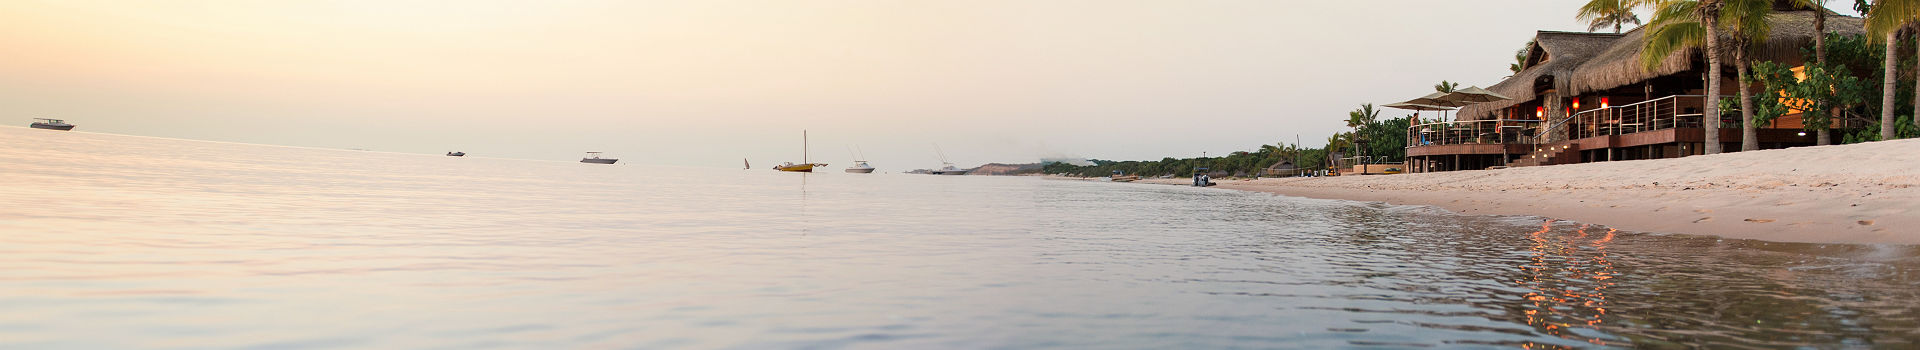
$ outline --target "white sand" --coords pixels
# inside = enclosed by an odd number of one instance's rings
[[[1788,242],[1920,244],[1920,138],[1838,146],[1808,147],[1655,160],[1623,161],[1504,169],[1417,174],[1217,181],[1222,188],[1258,191],[1305,197],[1387,202],[1395,204],[1432,205],[1467,214],[1534,215],[1605,225],[1626,230],[1712,235]],[[1162,180],[1153,183],[1186,184],[1190,179]]]

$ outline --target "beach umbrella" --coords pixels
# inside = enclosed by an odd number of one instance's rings
[[[1438,97],[1439,99],[1459,102],[1465,104],[1471,104],[1500,101],[1511,100],[1511,98],[1475,86],[1456,90]]]
[[[1450,107],[1401,102],[1403,103],[1397,103],[1382,105],[1385,107],[1391,108],[1412,110],[1419,111],[1445,111],[1454,110],[1455,108]]]
[[[1449,93],[1436,92],[1422,97],[1406,101],[1400,103],[1407,104],[1413,104],[1446,107],[1458,107],[1472,104],[1472,102],[1467,102],[1456,100],[1447,99],[1443,98]]]

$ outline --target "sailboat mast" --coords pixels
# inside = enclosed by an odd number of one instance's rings
[[[807,134],[806,130],[803,130],[803,163],[811,164],[809,158],[810,154],[810,150],[808,148],[810,144],[808,140]]]

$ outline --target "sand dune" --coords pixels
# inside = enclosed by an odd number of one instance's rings
[[[1920,244],[1920,138],[1839,146],[1807,147],[1655,160],[1625,161],[1504,169],[1397,175],[1219,181],[1221,187],[1307,197],[1372,201],[1414,205],[1432,205],[1467,214],[1534,215],[1606,225],[1627,230],[1697,234],[1791,242]],[[1187,179],[1155,180],[1159,183],[1186,184]]]

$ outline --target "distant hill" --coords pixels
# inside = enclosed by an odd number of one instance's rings
[[[1009,175],[1040,174],[1044,164],[1040,163],[1011,164],[997,163],[989,163],[973,169],[968,172],[968,175],[1000,175],[1004,176]]]

